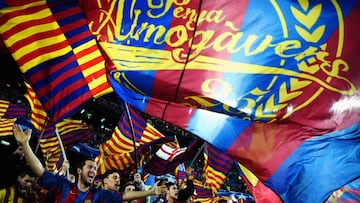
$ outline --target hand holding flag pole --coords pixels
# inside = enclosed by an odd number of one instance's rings
[[[204,142],[201,147],[197,152],[196,154],[190,163],[189,166],[186,167],[192,167],[192,166],[197,159],[200,154],[203,150],[206,144],[206,142]],[[184,179],[188,176],[186,175],[181,182],[179,186],[179,188],[181,188],[185,180]]]
[[[66,155],[65,151],[61,138],[59,134],[58,129],[59,128],[55,127],[55,133],[59,142],[59,144],[61,148],[62,153],[64,160],[64,162],[68,160]],[[70,180],[69,168],[67,166],[66,173],[67,179]]]

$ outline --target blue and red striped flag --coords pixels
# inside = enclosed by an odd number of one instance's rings
[[[89,128],[86,124],[79,120],[66,119],[54,125],[48,125],[46,126],[43,134],[40,138],[40,145],[43,156],[46,161],[47,167],[50,170],[56,170],[56,165],[60,158],[62,153],[60,145],[60,141],[61,141],[65,149],[68,149],[78,143],[88,143],[92,138],[92,134]],[[59,134],[61,140],[58,139],[56,132],[56,127]]]
[[[89,143],[93,138],[93,133],[90,129],[88,125],[81,120],[64,119],[63,121],[57,123],[56,126],[61,137],[63,144],[69,147],[70,147],[78,143]]]
[[[92,12],[99,2],[92,2],[93,9],[85,12],[88,19],[93,25],[91,31],[99,36],[100,44],[118,70],[112,72],[111,82],[114,89],[125,101],[141,111],[174,124],[195,134],[234,158],[250,170],[285,202],[323,202],[335,191],[360,175],[358,169],[360,161],[357,153],[359,146],[360,110],[359,105],[360,73],[357,69],[360,63],[355,53],[360,52],[359,33],[360,4],[358,0],[336,2],[330,1],[225,1],[215,5],[212,1],[171,2],[155,8],[150,4],[137,2],[133,3],[116,1],[121,7],[114,7],[110,4],[102,4],[101,8],[109,11],[108,18],[99,18],[100,13]],[[116,23],[111,25],[110,18]],[[321,172],[313,171],[317,167]],[[343,171],[338,174],[331,171]]]
[[[29,110],[24,106],[20,104],[15,104],[11,103],[8,101],[4,100],[0,100],[0,118],[11,118],[26,117]]]
[[[224,152],[209,144],[206,144],[204,150],[204,162],[203,174],[204,182],[203,184],[205,188],[208,188],[212,190],[214,195],[217,194],[217,193],[223,184],[229,172],[234,164],[234,162],[232,158]]]
[[[107,81],[104,60],[98,48],[96,41],[88,29],[88,24],[80,8],[75,1],[58,2],[34,1],[27,2],[21,1],[9,2],[3,1],[1,5],[0,14],[0,34],[2,39],[18,65],[26,80],[32,86],[48,115],[52,124],[70,116],[81,106],[91,99],[110,92],[111,88]]]
[[[218,202],[218,198],[213,196],[213,192],[212,189],[206,188],[203,185],[202,181],[195,179],[193,180],[194,186],[194,188],[196,192],[196,196],[194,200],[206,203]]]

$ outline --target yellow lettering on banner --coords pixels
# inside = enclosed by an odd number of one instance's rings
[[[295,57],[297,54],[295,51],[294,54],[292,54],[286,55],[285,52],[289,50],[297,49],[301,48],[301,43],[299,41],[295,40],[286,40],[288,41],[279,42],[275,48],[275,54],[279,55],[278,56],[286,58],[287,57]]]
[[[201,86],[202,91],[207,95],[211,95],[213,94],[218,96],[221,98],[225,98],[230,95],[231,91],[232,93],[232,88],[230,84],[223,80],[216,78],[211,78],[204,81]]]
[[[166,42],[169,46],[173,47],[177,47],[181,46],[186,42],[188,37],[186,28],[180,25],[178,25],[169,30],[167,34],[166,35]],[[171,40],[174,39],[176,40]]]
[[[347,71],[350,67],[341,56],[344,37],[342,11],[336,1],[332,1],[337,13],[339,26],[338,35],[338,44],[335,61],[333,58],[326,60],[330,53],[326,51],[326,43],[317,48],[317,43],[322,39],[327,27],[318,22],[323,12],[322,2],[311,7],[306,0],[297,2],[301,7],[290,5],[288,14],[293,14],[292,28],[288,28],[289,24],[277,1],[270,1],[278,17],[281,29],[275,36],[283,36],[283,39],[274,37],[275,35],[241,32],[239,25],[234,23],[223,9],[206,10],[192,7],[191,0],[148,0],[140,3],[147,3],[148,10],[135,9],[136,1],[132,2],[130,9],[124,10],[125,0],[120,0],[117,9],[116,27],[115,38],[121,42],[116,45],[106,45],[106,52],[121,59],[125,56],[130,56],[115,65],[122,70],[137,67],[137,70],[183,70],[186,62],[186,70],[203,70],[227,72],[232,72],[240,74],[269,74],[275,77],[279,75],[291,78],[298,78],[307,83],[317,83],[321,89],[326,89],[346,95],[353,94],[356,89],[352,81],[342,76],[341,72]],[[276,116],[273,110],[279,110],[285,108],[287,104],[279,102],[277,98],[287,102],[289,98],[294,98],[301,94],[300,90],[288,90],[290,82],[287,81],[282,92],[265,92],[256,99],[244,96],[235,99],[250,114],[268,117]],[[209,50],[215,52],[226,52],[230,55],[237,53],[243,57],[257,56],[265,53],[272,56],[279,64],[268,66],[246,63],[246,58],[243,63],[202,55]],[[230,97],[232,89],[231,85],[219,79],[210,78],[203,82],[201,88],[205,95],[215,95],[217,99]],[[217,108],[221,103],[210,104],[207,97],[192,96],[193,102],[184,101],[188,106],[197,103],[211,109],[214,104]],[[131,46],[131,42],[136,42],[170,47],[172,51],[151,49]],[[297,67],[287,68],[286,59],[295,60]],[[343,88],[333,86],[331,81],[337,79],[344,83]],[[314,74],[320,71],[327,75],[326,80],[319,78]],[[160,18],[171,16],[174,19],[166,19],[166,23],[172,22],[171,26],[162,22]],[[289,32],[292,29],[297,36],[293,39],[289,38]],[[224,111],[235,111],[229,106],[223,106]],[[210,23],[207,30],[203,29],[202,23]],[[321,91],[317,91],[309,100],[314,99]],[[304,107],[300,105],[293,110],[295,111]],[[224,27],[224,29],[216,29],[215,26]],[[126,18],[126,28],[122,26]],[[273,114],[261,115],[269,112]],[[282,99],[279,94],[285,95]],[[117,50],[117,54],[111,52]],[[196,32],[193,32],[197,26]]]
[[[139,29],[136,33],[137,38],[139,38],[141,34],[145,33],[143,40],[145,42],[149,42],[151,37],[155,33],[153,41],[154,44],[162,44],[165,42],[164,38],[164,34],[165,36],[167,30],[166,29],[164,26],[156,26],[152,24],[149,25],[146,21],[144,24],[143,22],[141,26]]]
[[[149,10],[147,11],[147,15],[151,18],[159,18],[163,16],[168,12],[172,5],[172,1],[165,0],[156,1],[158,2],[158,5],[155,5],[152,0],[148,0],[147,3],[148,1]],[[161,9],[163,9],[162,12],[157,15],[152,13],[159,12],[157,11]],[[163,2],[165,1],[165,3]]]

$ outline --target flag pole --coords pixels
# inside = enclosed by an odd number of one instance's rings
[[[39,136],[38,140],[34,153],[36,154],[39,149],[40,145],[40,142],[44,134],[45,130],[46,127],[49,119],[46,119],[44,127],[41,132],[40,136]]]
[[[192,166],[200,154],[203,150],[203,149],[205,146],[206,142],[204,142],[201,147],[198,151],[194,158],[192,160],[189,166],[190,168]]]
[[[192,166],[197,159],[200,154],[203,150],[203,149],[205,146],[206,142],[205,141],[197,152],[196,154],[190,163],[188,167],[192,167]],[[181,182],[179,188],[181,189],[182,186],[184,182],[184,179],[187,177],[185,176]]]
[[[55,133],[59,142],[59,144],[61,148],[62,153],[64,160],[64,161],[68,160],[66,155],[64,147],[60,136],[58,132],[58,129],[55,125]],[[67,168],[66,173],[67,179],[70,180],[69,168]]]
[[[126,110],[126,114],[128,118],[130,126],[132,137],[134,150],[135,156],[135,171],[139,170],[138,169],[138,156],[136,148],[136,144],[135,135],[132,119],[130,113],[127,102],[124,101],[124,105]]]

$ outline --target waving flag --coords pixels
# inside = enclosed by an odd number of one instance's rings
[[[98,175],[105,173],[107,170],[114,169],[123,170],[130,169],[130,170],[134,168],[135,166],[135,162],[133,153],[123,153],[121,154],[114,154],[106,156],[101,157],[101,159],[98,171]]]
[[[0,136],[5,136],[12,135],[13,133],[13,127],[15,123],[16,119],[8,119],[0,118]]]
[[[155,154],[157,156],[162,159],[166,161],[171,161],[178,156],[179,156],[185,152],[186,151],[186,147],[182,148],[173,148],[165,144],[163,144],[160,148]]]
[[[25,106],[18,104],[14,104],[4,100],[0,100],[0,118],[11,118],[26,117],[27,115],[28,110]]]
[[[89,141],[93,139],[93,134],[89,128],[87,124],[80,120],[64,119],[64,120],[56,124],[56,126],[61,137],[63,144],[68,146],[69,147],[73,146],[74,144],[81,143],[89,143]]]
[[[254,174],[245,167],[239,163],[237,162],[235,165],[241,175],[241,176],[251,193],[256,203],[280,203],[282,202],[278,196],[270,189],[263,184]]]
[[[130,115],[128,116],[124,113],[118,123],[110,139],[108,140],[99,147],[102,159],[98,173],[99,175],[110,169],[116,169],[123,170],[135,167],[135,152],[139,157],[143,154],[147,153],[148,149],[147,148],[157,143],[157,141],[162,142],[169,142],[168,138],[160,132],[154,127],[150,124],[145,121],[131,106],[128,106]],[[134,132],[134,140],[133,137],[132,131],[131,129],[131,124],[132,125]],[[135,141],[136,151],[134,148],[134,143]],[[132,119],[130,124],[130,122],[129,117]]]
[[[30,85],[31,84],[29,84],[25,82],[25,85],[27,89],[27,91],[24,96],[27,100],[30,105],[31,112],[30,115],[30,119],[35,129],[38,133],[42,133],[44,131],[45,127],[48,122],[48,118],[47,114],[44,109],[41,102],[39,100],[36,95],[36,94]]]
[[[94,97],[97,97],[110,92],[111,88],[107,81],[104,60],[98,48],[95,40],[89,31],[87,22],[82,13],[76,1],[72,1],[48,3],[44,1],[29,2],[17,1],[7,4],[4,0],[1,4],[0,15],[0,34],[2,39],[18,65],[25,78],[30,84],[41,102],[49,117],[51,122],[54,123],[68,117],[73,113],[82,105]]]
[[[119,121],[117,126],[114,131],[110,139],[104,143],[100,145],[100,150],[103,155],[107,155],[116,154],[126,153],[134,151],[134,141],[137,148],[138,147],[145,144],[157,139],[165,137],[165,136],[150,124],[145,121],[130,105],[129,107],[129,111],[132,124],[134,131],[135,140],[133,141],[133,137],[129,117],[124,113]]]
[[[62,152],[60,146],[60,142],[56,135],[56,127],[58,130],[58,132],[61,138],[61,141],[66,149],[67,149],[78,143],[87,143],[92,139],[92,134],[86,124],[79,120],[66,119],[54,125],[46,125],[43,136],[39,140],[42,153],[46,161],[46,165],[48,169],[52,171],[56,169],[56,165],[60,158]]]
[[[194,185],[194,189],[195,189],[197,195],[196,196],[195,201],[198,201],[206,203],[218,202],[218,198],[214,198],[213,195],[213,191],[210,189],[204,188],[203,184],[200,180],[194,179],[193,181]]]
[[[228,155],[218,149],[217,149],[209,144],[205,144],[204,154],[205,158],[204,159],[205,162],[203,170],[204,186],[206,188],[212,189],[214,195],[217,193],[223,184],[229,172],[234,164],[234,162],[232,158]]]
[[[135,152],[136,151],[118,153],[106,154],[106,155],[101,153],[103,152],[100,150],[100,155],[98,156],[99,160],[99,166],[98,175],[102,174],[108,170],[112,169],[116,169],[124,171],[129,172],[135,169],[136,164],[135,161],[136,154],[139,158],[140,157],[145,156],[152,151],[150,149],[157,145],[170,142],[174,140],[172,136],[165,136],[167,137],[160,138],[147,143],[137,147],[135,156]],[[140,163],[140,167],[142,167],[142,163]]]
[[[174,144],[168,143],[166,148],[172,148],[169,153],[164,153],[164,150],[161,149],[161,147],[159,148],[144,167],[144,170],[149,173],[155,175],[163,175],[167,173],[174,172],[176,168],[177,168],[179,164],[183,163],[195,154],[196,154],[196,151],[200,149],[200,148],[203,143],[203,141],[199,139],[195,139],[188,147],[186,147],[185,151],[180,150],[181,154],[176,148],[169,146],[174,146]]]
[[[101,45],[118,70],[112,72],[111,85],[125,101],[144,112],[167,121],[192,132],[231,156],[249,169],[268,187],[278,194],[283,202],[323,202],[336,190],[359,176],[359,158],[356,154],[359,147],[359,133],[360,119],[358,105],[359,101],[360,73],[357,69],[360,63],[356,54],[360,49],[358,36],[359,32],[360,5],[358,0],[342,1],[234,1],[226,0],[216,4],[211,1],[195,1],[169,2],[156,6],[152,3],[115,1],[110,3],[87,2],[87,8],[93,8],[85,13],[91,25],[90,30],[96,35]],[[97,6],[109,12],[93,12]],[[326,166],[330,168],[343,173],[332,173]]]

